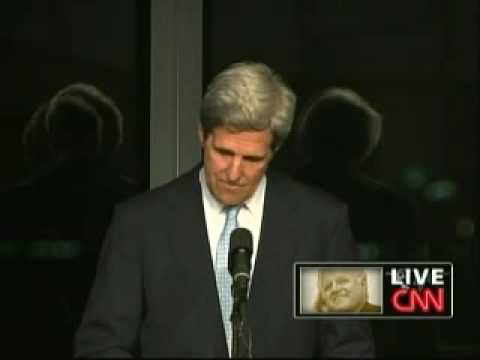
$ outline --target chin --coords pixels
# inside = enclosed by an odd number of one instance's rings
[[[224,197],[220,199],[220,200],[222,204],[228,206],[232,206],[237,205],[243,202],[244,201],[238,198],[236,198]]]
[[[331,308],[331,311],[338,312],[348,312],[353,311],[353,304],[347,303],[349,304],[345,303],[343,304],[339,304],[333,305],[329,308]]]
[[[341,312],[352,312],[356,311],[351,307],[350,306],[346,307],[341,307],[334,310],[334,311]]]
[[[225,205],[230,206],[237,205],[242,203],[249,197],[242,195],[244,194],[236,194],[227,192],[222,194],[218,197],[221,203]]]

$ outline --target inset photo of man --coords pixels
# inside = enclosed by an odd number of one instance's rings
[[[316,314],[320,313],[335,314],[382,314],[382,301],[381,268],[349,267],[342,267],[331,266],[327,267],[313,267],[301,269],[301,314]]]

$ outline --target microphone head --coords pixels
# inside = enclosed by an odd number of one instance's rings
[[[248,229],[244,228],[237,228],[231,233],[230,242],[230,246],[229,253],[231,254],[241,249],[247,252],[251,255],[253,250],[253,245],[252,234]]]
[[[251,265],[250,261],[252,254],[253,248],[253,244],[252,235],[250,231],[244,228],[237,228],[231,233],[230,242],[230,246],[228,260],[228,269],[232,276],[240,272],[249,273]]]

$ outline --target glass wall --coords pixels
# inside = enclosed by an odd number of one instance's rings
[[[148,2],[132,1],[53,1],[43,2],[21,0],[2,5],[1,22],[2,65],[0,71],[2,78],[0,152],[1,173],[0,180],[0,260],[5,290],[2,294],[2,324],[6,353],[17,357],[70,356],[73,331],[77,327],[94,274],[97,255],[115,203],[148,187],[149,120],[148,115],[149,100],[148,46],[149,17]]]

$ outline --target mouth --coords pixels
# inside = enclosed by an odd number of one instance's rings
[[[348,295],[349,296],[347,292],[341,292],[336,294],[335,294],[331,297],[334,303],[335,302],[340,301],[344,299],[348,298]]]
[[[221,182],[221,186],[230,190],[238,190],[242,188],[243,186],[238,184],[234,184],[226,182]]]

